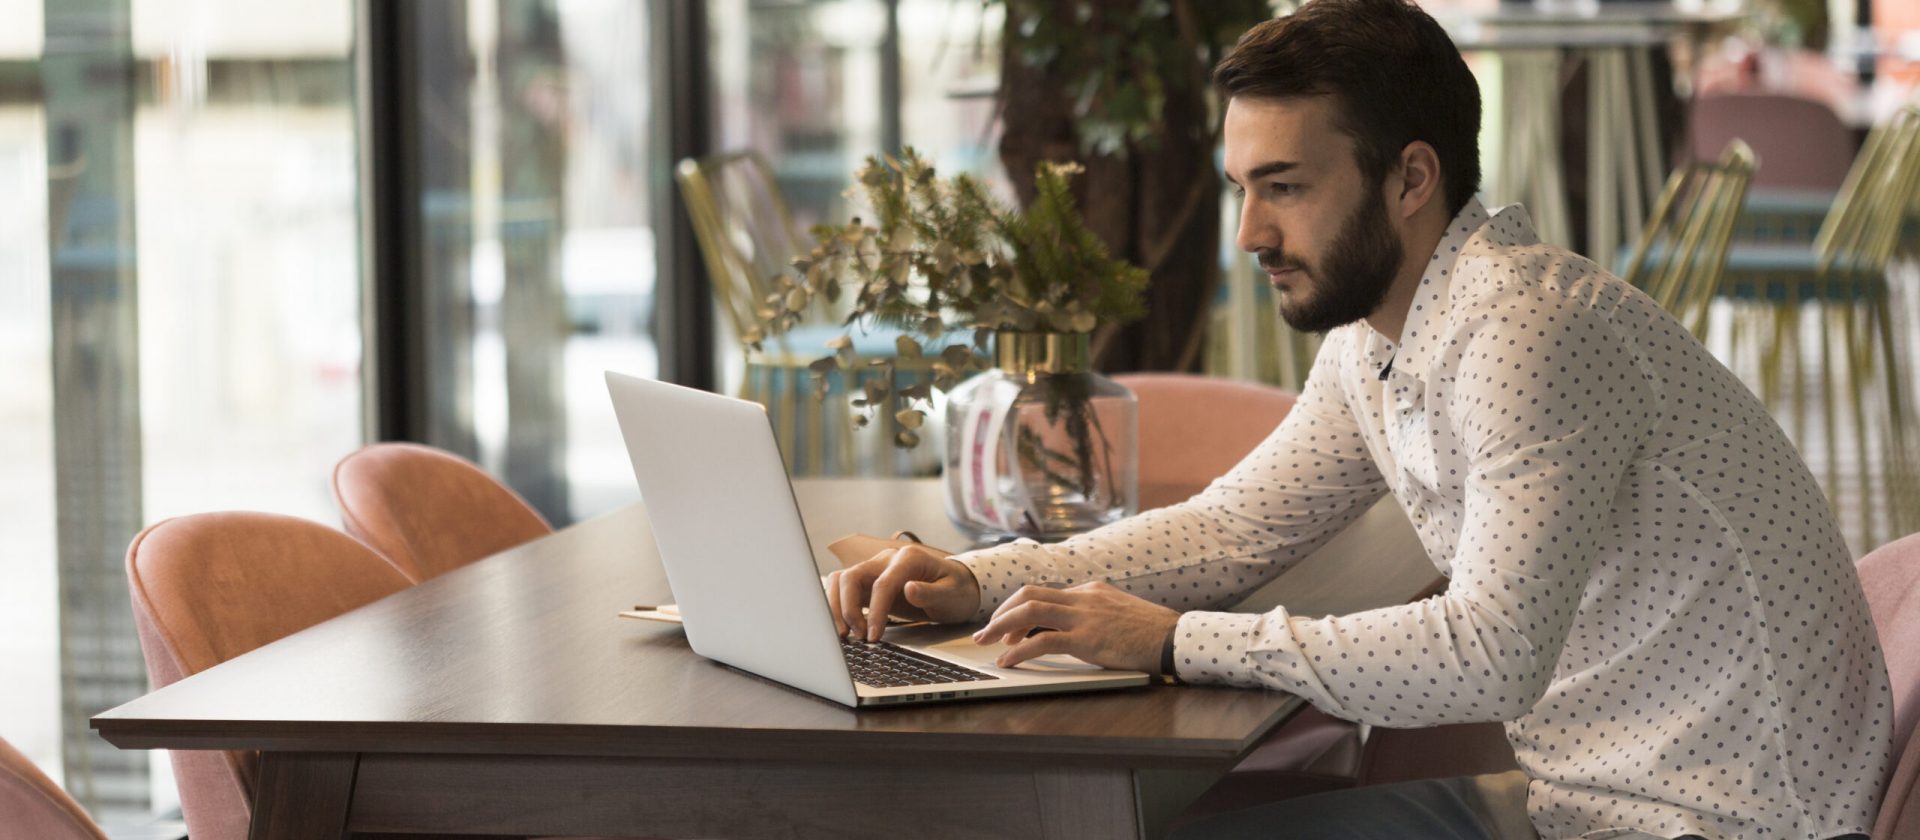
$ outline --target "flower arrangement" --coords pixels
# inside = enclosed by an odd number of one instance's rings
[[[868,425],[873,411],[889,409],[901,427],[894,442],[903,447],[916,446],[933,390],[949,390],[969,373],[987,368],[988,338],[997,332],[1087,334],[1103,323],[1128,321],[1143,316],[1147,271],[1111,257],[1105,244],[1087,227],[1071,194],[1071,177],[1083,171],[1077,164],[1043,163],[1036,167],[1036,198],[1025,211],[1005,206],[967,174],[944,179],[910,147],[897,156],[870,157],[856,175],[856,189],[873,209],[872,223],[856,216],[846,224],[814,226],[815,247],[778,280],[760,310],[762,327],[742,337],[752,347],[797,325],[817,298],[839,303],[851,286],[853,297],[842,327],[863,329],[881,325],[901,330],[894,358],[868,360],[883,375],[867,378],[855,403],[857,425]],[[893,389],[895,364],[924,359],[929,342],[937,342],[957,330],[971,330],[971,338],[946,344],[931,361],[932,381]],[[828,375],[857,364],[850,332],[828,342],[829,353],[811,364],[817,395],[825,395]],[[1062,400],[1062,410],[1072,410],[1071,400]]]

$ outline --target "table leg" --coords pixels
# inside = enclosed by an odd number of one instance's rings
[[[1555,51],[1519,51],[1501,56],[1504,118],[1503,149],[1494,188],[1496,203],[1519,202],[1525,205],[1543,242],[1564,246],[1571,245],[1564,171],[1559,158],[1560,137],[1559,116],[1562,100],[1557,86],[1563,58]]]
[[[347,820],[358,756],[350,753],[270,753],[262,753],[260,772],[255,785],[250,840],[317,840],[322,837],[336,840],[347,837]]]
[[[1646,49],[1636,49],[1629,54],[1632,90],[1631,94],[1633,121],[1638,133],[1635,138],[1642,169],[1640,173],[1645,193],[1648,197],[1659,196],[1665,177],[1667,158],[1662,148],[1653,77],[1652,53]]]
[[[1611,269],[1619,242],[1617,194],[1618,173],[1623,152],[1614,143],[1614,128],[1623,115],[1613,112],[1622,66],[1615,51],[1602,49],[1587,51],[1586,58],[1589,85],[1588,96],[1587,140],[1589,147],[1587,210],[1588,235],[1585,249],[1588,256],[1604,269]]]

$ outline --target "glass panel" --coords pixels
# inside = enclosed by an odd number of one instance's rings
[[[58,592],[55,557],[54,466],[50,315],[47,255],[47,190],[44,111],[35,103],[0,101],[0,370],[8,371],[7,385],[0,388],[0,581],[0,668],[0,734],[56,779],[61,772]]]
[[[335,461],[361,444],[360,334],[351,71],[344,41],[259,38],[246,41],[252,54],[237,55],[216,39],[200,40],[182,26],[155,68],[162,82],[157,100],[140,108],[135,121],[140,291],[140,343],[147,521],[208,510],[240,508],[288,513],[330,523],[338,521],[326,480]],[[350,24],[351,9],[346,2],[285,4],[275,8],[279,26],[324,33]],[[225,0],[235,12],[250,8],[243,0]]]
[[[422,108],[420,131],[430,371],[429,442],[467,454],[514,487],[557,526],[633,500],[635,490],[601,375],[607,368],[650,378],[659,371],[651,327],[655,268],[651,209],[646,194],[649,147],[647,6],[615,0],[473,0],[417,4]]]
[[[125,821],[173,804],[166,764],[139,752],[118,751],[89,733],[86,718],[143,692],[147,680],[128,609],[123,554],[137,529],[163,517],[219,509],[262,509],[333,521],[326,481],[332,462],[361,443],[360,346],[351,65],[352,0],[295,0],[263,6],[238,0],[0,0],[7,27],[0,35],[0,364],[13,375],[0,394],[0,656],[3,733],[103,819]]]
[[[918,150],[946,176],[966,172],[986,180],[1012,199],[998,156],[1000,128],[996,115],[995,96],[999,78],[1000,40],[1004,24],[1004,7],[998,4],[957,3],[946,0],[900,0],[898,15],[901,32],[902,100],[899,104],[904,142]]]
[[[864,156],[880,150],[883,117],[880,78],[887,6],[883,0],[807,0],[803,2],[764,2],[760,0],[728,0],[714,4],[708,15],[712,41],[717,151],[753,148],[768,158],[802,228],[838,214],[843,189]]]
[[[0,20],[5,20],[8,24],[0,29],[0,60],[25,59],[37,58],[42,50],[44,35],[42,0],[0,0]]]
[[[931,0],[813,0],[809,2],[730,0],[712,5],[710,32],[716,152],[756,151],[770,162],[777,187],[792,209],[799,232],[823,221],[845,221],[854,212],[845,197],[854,174],[866,157],[911,144],[949,176],[966,171],[984,179],[1011,200],[998,162],[995,100],[1003,11],[999,5]],[[790,467],[812,473],[875,472],[901,474],[937,471],[936,446],[913,452],[895,451],[885,429],[850,433],[839,427],[852,419],[843,405],[814,406],[800,391],[805,374],[777,364],[754,368],[748,388],[741,387],[748,368],[730,317],[714,332],[720,379],[728,391],[767,401],[781,433]],[[795,355],[824,355],[823,346],[789,344]],[[849,456],[840,459],[817,457],[837,449]],[[823,311],[817,325],[838,320]],[[937,440],[942,430],[930,427],[926,436]],[[811,326],[803,332],[816,340],[821,337]],[[827,399],[846,399],[837,389]]]
[[[127,543],[142,523],[137,334],[132,124],[138,95],[125,0],[74,0],[45,8],[45,53],[39,67],[46,118],[46,182],[50,209],[48,284],[59,601],[59,635],[64,783],[95,814],[136,812],[148,806],[146,754],[116,750],[88,730],[87,718],[141,693],[147,681],[137,648],[122,562]]]

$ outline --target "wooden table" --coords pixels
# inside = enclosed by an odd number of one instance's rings
[[[104,738],[122,748],[259,750],[263,756],[254,796],[253,838],[336,838],[359,832],[502,834],[632,834],[679,837],[1148,837],[1300,703],[1287,694],[1245,690],[1158,687],[1089,694],[856,712],[692,655],[678,627],[615,618],[619,609],[669,600],[643,509],[636,504],[450,573],[222,664],[92,719]],[[816,547],[844,532],[913,528],[933,544],[961,544],[940,510],[938,486],[930,481],[815,480],[798,484]],[[713,526],[750,528],[715,511]]]

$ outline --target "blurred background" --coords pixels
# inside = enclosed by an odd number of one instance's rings
[[[1043,139],[1002,81],[1082,79],[1005,42],[1026,20],[1060,24],[1075,3],[960,0],[0,0],[0,247],[0,732],[104,820],[139,823],[178,812],[168,763],[110,747],[87,731],[87,718],[147,690],[121,565],[129,539],[146,524],[184,513],[244,507],[334,522],[327,475],[338,458],[373,440],[420,440],[464,455],[503,479],[559,527],[636,498],[600,373],[608,369],[736,393],[751,365],[716,295],[673,175],[677,162],[742,149],[764,156],[799,228],[856,214],[844,191],[866,155],[914,146],[945,174],[972,172],[1012,202],[1035,156],[1151,154],[1141,138],[1183,121],[1202,127],[1190,156],[1208,158],[1217,102],[1116,117],[1062,99],[1059,130]],[[1484,146],[1489,204],[1526,199],[1551,239],[1608,260],[1635,241],[1634,216],[1597,223],[1596,194],[1634,179],[1642,218],[1674,166],[1720,153],[1696,127],[1696,104],[1717,96],[1775,95],[1823,107],[1842,131],[1819,155],[1846,163],[1920,83],[1920,5],[1906,0],[1702,0],[1676,4],[1427,2],[1468,52],[1488,102]],[[1214,179],[1204,204],[1197,271],[1162,284],[1199,308],[1174,328],[1192,352],[1159,352],[1148,334],[1115,336],[1103,358],[1106,369],[1174,368],[1298,387],[1313,337],[1288,334],[1227,236],[1236,222]],[[1842,509],[1872,506],[1883,523],[1912,500],[1864,489],[1873,457],[1851,455],[1878,426],[1847,430],[1813,419],[1794,427]],[[1767,236],[1808,239],[1842,184],[1825,176],[1756,192],[1792,229]],[[1601,161],[1591,147],[1613,142],[1590,104],[1616,94],[1631,113],[1639,158]],[[1897,258],[1888,269],[1898,308],[1912,306],[1913,267]],[[1860,553],[1888,536],[1870,524],[1849,535]],[[1141,3],[1078,3],[1098,18]],[[1128,68],[1112,64],[1096,84],[1124,84]],[[1106,199],[1098,182],[1087,187],[1092,216]],[[1544,88],[1521,77],[1545,66]],[[1255,2],[1263,16],[1292,6]]]

